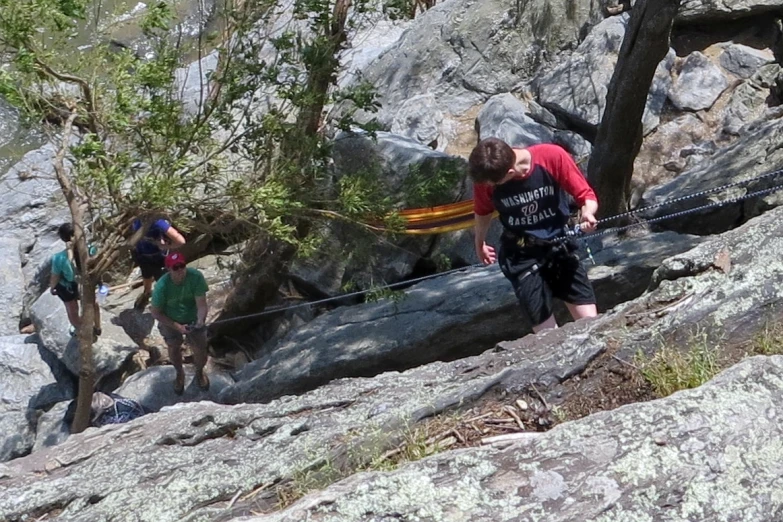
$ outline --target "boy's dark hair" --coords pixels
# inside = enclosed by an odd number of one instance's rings
[[[64,223],[58,227],[58,235],[61,240],[67,243],[72,240],[74,233],[73,227],[71,223]]]
[[[487,138],[478,143],[471,153],[469,159],[469,168],[470,176],[475,183],[499,182],[507,175],[508,171],[514,167],[516,157],[514,152],[508,144],[497,138]]]

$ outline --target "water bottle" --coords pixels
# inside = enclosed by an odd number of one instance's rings
[[[97,301],[99,304],[103,304],[105,302],[106,298],[109,293],[109,286],[105,284],[100,284],[98,288],[97,297]]]

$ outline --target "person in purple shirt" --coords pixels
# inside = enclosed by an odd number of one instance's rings
[[[169,249],[177,249],[184,245],[186,241],[182,234],[165,219],[158,219],[150,225],[142,239],[137,242],[133,251],[133,260],[140,269],[143,280],[143,293],[136,299],[135,306],[136,310],[144,310],[152,294],[153,281],[157,281],[164,274],[164,261]],[[135,219],[132,226],[133,233],[142,228],[142,220]]]

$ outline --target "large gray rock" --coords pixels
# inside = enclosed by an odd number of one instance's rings
[[[149,412],[159,411],[164,407],[184,402],[215,401],[222,390],[234,382],[230,376],[218,371],[208,370],[210,385],[209,391],[205,391],[198,387],[194,379],[194,369],[189,365],[185,365],[186,379],[185,392],[181,396],[174,393],[173,386],[175,371],[173,366],[156,366],[132,375],[114,392],[119,395],[137,401]]]
[[[245,366],[236,376],[238,382],[221,393],[222,402],[265,402],[285,394],[298,393],[340,377],[370,375],[386,369],[402,369],[441,359],[451,359],[482,351],[505,339],[512,339],[530,332],[531,325],[518,309],[518,304],[510,285],[496,267],[472,268],[418,284],[399,302],[388,301],[339,309],[323,315],[293,331],[261,357]],[[670,235],[653,237],[632,242],[618,242],[603,249],[598,242],[592,245],[598,263],[605,262],[608,266],[595,266],[596,278],[593,282],[601,309],[606,309],[639,295],[646,287],[653,271],[663,259],[693,246],[697,239]]]
[[[708,109],[712,106],[721,94],[729,85],[728,80],[720,68],[701,52],[695,51],[686,58],[672,87],[669,97],[673,104],[679,109],[696,111]]]
[[[769,50],[760,50],[740,44],[733,43],[726,46],[723,52],[720,56],[720,64],[724,69],[741,78],[745,79],[749,78],[754,74],[762,67],[775,61],[773,53]]]
[[[577,382],[596,387],[595,373],[613,357],[596,358],[607,351],[625,361],[639,350],[659,349],[664,338],[676,346],[684,345],[696,326],[719,338],[724,334],[734,342],[747,342],[771,321],[779,321],[783,292],[783,264],[780,259],[783,211],[775,210],[721,237],[716,237],[667,263],[654,290],[593,320],[571,323],[559,329],[500,345],[476,357],[446,363],[438,362],[401,373],[389,372],[370,378],[341,379],[298,397],[283,397],[265,405],[223,406],[206,402],[177,405],[126,424],[88,430],[59,445],[0,466],[0,518],[15,520],[27,515],[56,515],[60,520],[169,521],[227,520],[277,509],[279,487],[301,478],[305,470],[332,464],[354,451],[359,455],[394,448],[418,421],[443,412],[453,416],[487,395],[513,399],[533,385],[549,401],[570,400],[564,384]],[[760,508],[744,504],[741,488],[758,486],[757,478],[778,465],[772,455],[781,433],[774,411],[780,401],[783,363],[777,358],[750,360],[718,377],[712,384],[659,401],[630,406],[567,423],[547,434],[532,433],[502,454],[513,457],[516,467],[503,473],[494,461],[482,464],[478,457],[499,454],[496,449],[454,451],[404,468],[387,478],[363,474],[322,494],[315,493],[275,517],[294,517],[313,507],[353,506],[355,497],[342,497],[344,489],[370,501],[356,516],[368,516],[367,506],[378,505],[376,513],[387,513],[387,501],[413,489],[409,502],[396,505],[404,518],[422,517],[432,510],[458,506],[479,521],[493,497],[521,495],[541,521],[556,516],[582,517],[595,505],[605,507],[607,499],[616,499],[614,507],[595,520],[623,520],[612,516],[630,509],[636,520],[655,520],[656,515],[698,512],[713,520],[711,505],[720,505],[725,520],[766,520],[754,508],[774,512],[765,495],[747,497]],[[729,247],[734,268],[727,272],[714,266],[714,254]],[[497,520],[510,513],[508,504],[495,502],[485,520]],[[413,480],[430,472],[460,474],[450,481]],[[566,492],[582,502],[580,514],[575,516],[563,499]],[[594,482],[578,473],[594,473],[598,478],[590,505],[584,487]],[[497,495],[470,496],[464,488],[473,484]],[[483,469],[492,477],[480,483],[464,479]],[[331,519],[344,520],[355,512],[347,509]],[[690,488],[706,479],[719,486]],[[415,492],[424,492],[425,504],[409,503],[423,497]],[[385,490],[382,480],[400,486]],[[458,488],[454,501],[443,497]],[[732,502],[717,504],[713,494]]]
[[[27,284],[23,303],[25,319],[33,303],[48,285],[49,263],[51,255],[62,249],[62,243],[57,236],[57,227],[69,219],[69,214],[62,198],[60,188],[54,176],[53,163],[55,153],[53,145],[48,144],[38,149],[28,152],[0,178],[0,224],[9,237],[16,238],[20,243],[23,254],[23,270]]]
[[[34,444],[31,451],[38,451],[44,448],[55,446],[65,441],[70,434],[70,428],[65,421],[65,415],[71,401],[64,401],[57,404],[40,416],[38,420]]]
[[[22,307],[25,285],[20,252],[20,243],[17,239],[3,238],[0,242],[0,335],[11,335],[19,332],[19,325],[22,314]]]
[[[65,309],[59,298],[46,292],[34,304],[31,311],[33,321],[44,348],[55,355],[74,375],[79,375],[80,359],[78,338],[69,334],[70,325]],[[125,332],[121,327],[116,325],[112,315],[102,310],[102,334],[93,345],[93,362],[96,378],[104,377],[120,369],[125,361],[138,350],[138,346]]]
[[[735,182],[759,176],[783,168],[783,132],[781,128],[780,115],[768,121],[759,120],[747,126],[741,137],[729,146],[706,158],[693,168],[684,172],[667,184],[650,189],[643,195],[643,205],[656,204],[678,197],[695,194]],[[760,198],[749,199],[743,202],[659,222],[657,226],[683,233],[708,234],[724,231],[781,203],[780,191]],[[647,213],[647,217],[661,217],[677,212],[709,204],[729,196],[741,196],[747,193],[770,188],[781,183],[781,176],[774,176],[733,189],[728,194],[700,195],[655,209]]]
[[[629,406],[559,426],[547,433],[534,434],[504,447],[472,448],[423,460],[391,473],[373,473],[357,475],[306,498],[280,513],[237,519],[250,522],[292,522],[307,521],[374,522],[381,520],[503,520],[513,511],[517,520],[561,522],[580,520],[593,522],[659,520],[728,520],[747,522],[775,519],[783,508],[776,494],[780,484],[779,463],[769,454],[777,452],[783,430],[775,414],[783,397],[783,356],[752,358],[727,371],[699,389],[678,393],[666,399]]]
[[[36,410],[47,408],[56,402],[67,398],[68,391],[59,387],[53,375],[39,353],[39,348],[32,338],[22,335],[0,337],[0,462],[22,456],[30,452],[34,444],[37,415]]]
[[[629,14],[607,18],[596,26],[572,53],[545,71],[534,80],[539,103],[559,116],[579,126],[597,126],[600,122],[605,106],[608,89],[628,23]],[[657,126],[663,106],[671,86],[671,71],[674,61],[674,52],[670,50],[666,57],[658,66],[651,85],[643,117],[644,132],[649,133]]]
[[[540,143],[552,143],[554,136],[553,131],[535,121],[527,115],[528,109],[525,103],[508,93],[494,96],[485,103],[477,117],[477,128],[480,140],[490,137],[496,137],[514,146],[528,146]]]
[[[701,0],[683,0],[678,11],[677,22],[694,22],[699,23],[723,21],[733,21],[746,17],[750,18],[765,13],[778,11],[780,7],[780,0],[747,0],[725,1]]]
[[[381,111],[366,118],[377,117],[382,124],[391,126],[400,108],[421,96],[428,95],[438,101],[437,105],[420,104],[419,118],[427,128],[439,126],[438,147],[443,148],[453,137],[454,120],[450,116],[461,114],[493,94],[509,92],[517,85],[532,78],[539,69],[547,65],[546,57],[577,42],[580,30],[600,17],[598,4],[580,0],[568,5],[536,0],[521,5],[505,0],[454,0],[437,4],[425,13],[418,16],[401,38],[364,70],[363,77],[380,92]],[[427,143],[433,141],[428,132]]]
[[[389,283],[397,282],[411,274],[416,263],[430,251],[435,240],[432,236],[402,236],[398,239],[377,238],[377,234],[370,233],[362,227],[334,220],[320,229],[321,243],[317,251],[309,257],[297,259],[290,270],[291,275],[307,287],[326,295],[337,295],[349,282],[362,290],[382,282]],[[363,135],[346,135],[335,140],[333,154],[336,172],[341,176],[362,175],[372,171],[384,185],[385,193],[389,194],[400,208],[410,208],[425,204],[416,200],[416,192],[411,189],[413,179],[420,183],[446,173],[455,180],[453,189],[438,195],[441,204],[461,200],[466,190],[464,183],[466,164],[464,159],[431,149],[410,138],[379,131],[375,140]],[[366,245],[365,249],[345,250],[345,244]]]

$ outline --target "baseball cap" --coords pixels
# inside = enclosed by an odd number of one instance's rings
[[[169,254],[165,257],[164,264],[167,269],[170,269],[177,265],[182,264],[182,265],[186,264],[186,259],[182,254],[178,252],[174,252]]]

